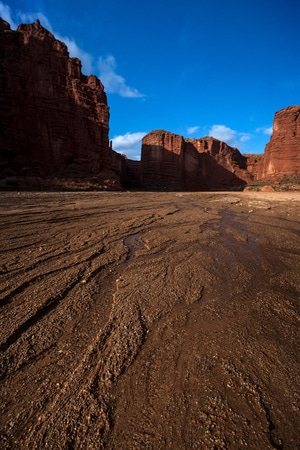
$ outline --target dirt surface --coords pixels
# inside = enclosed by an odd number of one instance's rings
[[[1,359],[1,385],[0,449],[194,449],[300,449],[299,337],[300,281],[300,193],[100,193],[1,193],[0,202],[1,256],[0,265],[1,324],[0,329]]]

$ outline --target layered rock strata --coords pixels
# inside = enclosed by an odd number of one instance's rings
[[[251,175],[253,179],[254,180],[258,180],[262,170],[263,161],[264,159],[264,155],[262,154],[248,154],[244,155],[246,158],[246,166],[248,171]]]
[[[273,133],[269,142],[266,146],[262,165],[258,173],[258,179],[265,180],[279,180],[285,177],[292,177],[300,174],[300,105],[296,106],[290,106],[279,111],[275,115],[273,123]]]
[[[116,156],[117,166],[117,170],[120,175],[121,184],[124,189],[132,189],[136,190],[141,188],[141,181],[140,177],[141,173],[141,160],[134,160],[128,159],[126,155],[114,152]]]
[[[2,178],[13,175],[33,176],[96,177],[104,170],[107,176],[114,178],[118,186],[118,177],[115,173],[116,160],[114,152],[110,149],[108,136],[109,126],[109,109],[104,88],[100,80],[94,75],[86,76],[82,74],[80,59],[70,57],[66,45],[58,40],[37,21],[28,25],[20,24],[16,31],[12,31],[8,23],[0,19],[0,172]],[[111,173],[106,173],[112,169]]]
[[[117,189],[124,187],[135,188],[190,190],[220,189],[242,186],[252,181],[278,180],[300,175],[300,106],[291,106],[277,112],[274,119],[273,134],[264,155],[241,155],[238,150],[214,138],[186,139],[181,136],[162,130],[153,131],[143,138],[141,162],[132,161],[112,150],[108,140],[109,124],[109,109],[104,88],[100,80],[94,75],[86,76],[82,74],[80,59],[70,57],[66,45],[58,40],[37,21],[32,24],[19,26],[16,31],[12,31],[8,23],[0,19],[0,188],[9,179],[16,177],[27,180],[44,178],[89,179],[93,182]]]
[[[141,178],[143,187],[156,189],[193,190],[218,189],[242,186],[251,181],[251,177],[247,169],[247,159],[236,149],[212,137],[206,137],[199,139],[185,139],[181,136],[162,130],[155,130],[144,137],[142,143]]]

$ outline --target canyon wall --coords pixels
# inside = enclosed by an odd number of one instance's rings
[[[0,188],[3,181],[16,177],[28,180],[34,177],[57,179],[72,179],[93,180],[95,186],[114,189],[133,188],[180,190],[199,190],[240,188],[254,181],[280,180],[300,174],[300,106],[291,106],[275,113],[273,133],[263,155],[243,155],[236,149],[212,137],[190,139],[162,130],[153,131],[143,138],[141,161],[132,161],[114,151],[109,144],[109,109],[104,87],[95,75],[82,75],[80,59],[70,57],[66,45],[58,40],[37,21],[27,25],[22,24],[13,32],[8,23],[0,19]]]
[[[291,106],[278,111],[275,115],[273,126],[273,133],[269,142],[266,146],[264,154],[253,154],[243,155],[236,149],[212,137],[205,137],[198,139],[186,139],[181,136],[162,130],[155,130],[145,136],[142,143],[141,180],[145,188],[161,189],[194,190],[226,189],[233,187],[241,187],[246,184],[258,182],[278,181],[291,179],[295,179],[300,173],[300,106]]]
[[[290,106],[277,112],[276,112],[273,123],[273,133],[269,142],[266,146],[262,164],[259,168],[257,176],[258,180],[279,180],[285,177],[289,178],[300,174],[300,106]]]
[[[28,25],[20,24],[16,31],[12,31],[8,23],[0,19],[0,174],[1,178],[13,175],[71,177],[99,177],[103,171],[105,178],[113,177],[115,185],[120,187],[119,176],[116,172],[116,156],[109,145],[109,109],[103,85],[95,75],[86,76],[82,74],[80,59],[70,58],[66,45],[58,40],[37,21]]]
[[[243,156],[247,157],[246,158],[246,166],[249,173],[250,173],[253,180],[258,180],[261,172],[264,158],[264,154],[247,154]]]
[[[228,188],[229,187],[240,187],[251,181],[251,176],[247,170],[247,159],[236,149],[212,137],[206,137],[199,139],[185,139],[181,136],[162,130],[155,130],[144,137],[142,143],[141,174],[141,179],[143,187],[151,189],[199,190]]]
[[[146,188],[183,190],[185,188],[184,179],[184,165],[183,150],[184,140],[182,136],[160,130],[154,130],[144,137],[142,141],[141,160],[141,180],[142,186]]]

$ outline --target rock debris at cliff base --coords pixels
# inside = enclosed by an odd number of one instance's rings
[[[30,193],[3,193],[0,200],[1,256],[0,273],[1,315],[0,338],[1,360],[1,386],[0,445],[2,449],[79,448],[103,449],[230,448],[274,449],[299,447],[299,306],[300,298],[299,193],[216,193]]]

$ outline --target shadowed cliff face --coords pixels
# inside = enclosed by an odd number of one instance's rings
[[[244,156],[246,157],[246,159],[247,169],[253,178],[253,180],[258,180],[258,177],[261,172],[261,170],[263,162],[264,155],[262,154],[248,154]]]
[[[291,106],[278,111],[275,115],[273,125],[273,133],[269,142],[266,146],[262,167],[258,174],[258,178],[263,180],[280,179],[286,176],[292,176],[300,173],[300,106]]]
[[[247,160],[238,150],[229,146],[223,142],[213,138],[191,139],[185,139],[178,135],[160,130],[149,133],[144,137],[142,145],[142,159],[141,170],[142,183],[145,188],[188,190],[224,189],[232,187],[239,187],[244,185],[252,179],[246,168]]]
[[[0,101],[1,105],[0,118],[0,169],[2,177],[13,175],[50,176],[75,176],[79,177],[97,176],[102,170],[114,169],[115,161],[114,153],[110,150],[108,137],[109,125],[109,110],[103,85],[94,75],[84,76],[81,72],[81,62],[76,58],[70,58],[66,45],[58,40],[38,22],[28,25],[20,25],[16,31],[11,31],[8,23],[0,20]]]
[[[20,189],[29,180],[46,178],[64,180],[90,180],[92,188],[109,189],[135,188],[173,190],[198,190],[239,188],[254,180],[280,180],[300,173],[300,106],[291,106],[276,113],[273,127],[274,131],[264,155],[241,155],[238,150],[214,138],[186,139],[181,136],[161,130],[153,131],[143,138],[141,162],[131,161],[113,151],[109,145],[109,109],[104,87],[95,75],[82,75],[80,59],[70,58],[66,45],[58,40],[37,21],[28,25],[20,25],[16,31],[12,31],[8,23],[0,18],[0,188],[10,188],[8,182],[17,176]]]

